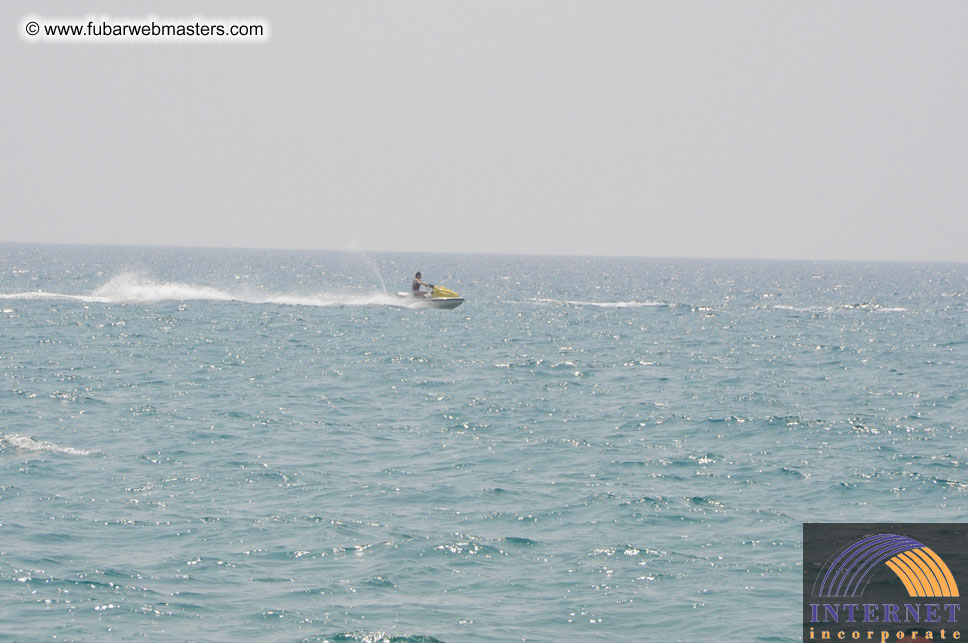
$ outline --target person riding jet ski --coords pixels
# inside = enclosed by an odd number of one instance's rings
[[[421,272],[416,272],[410,292],[397,292],[397,297],[408,302],[400,304],[407,307],[424,307],[446,309],[453,309],[462,304],[466,300],[453,290],[423,281]],[[428,287],[429,291],[421,290]]]
[[[431,295],[434,285],[423,281],[422,278],[422,273],[418,271],[416,273],[412,283],[412,296],[417,297],[426,297]],[[421,291],[422,286],[431,289],[428,291]]]

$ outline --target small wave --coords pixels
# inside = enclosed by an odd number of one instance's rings
[[[324,643],[444,643],[438,639],[431,636],[423,635],[413,635],[407,636],[393,635],[383,632],[346,632],[328,636],[322,639]]]
[[[334,306],[400,305],[397,297],[383,293],[334,293],[309,295],[233,292],[212,287],[179,282],[158,281],[129,274],[123,274],[114,277],[88,294],[70,294],[49,292],[41,290],[26,292],[0,294],[0,299],[39,300],[71,300],[89,303],[151,303],[165,301],[214,301],[323,307]]]
[[[16,449],[22,451],[60,453],[72,455],[91,455],[98,452],[59,445],[49,441],[37,440],[27,435],[19,433],[11,434],[0,434],[0,450]]]
[[[529,301],[540,303],[549,303],[576,306],[586,306],[606,308],[626,308],[649,307],[669,307],[675,305],[666,302],[654,301],[629,301],[607,302],[601,302],[570,300],[561,300],[545,298],[536,298]]]
[[[758,306],[754,308],[784,311],[816,314],[833,311],[833,307],[810,307],[812,306],[801,307],[789,305],[777,304],[779,305],[765,306]]]
[[[882,305],[876,302],[867,302],[865,303],[854,303],[841,305],[840,308],[845,309],[854,309],[884,312],[906,312],[907,309],[902,307],[891,307]]]
[[[879,307],[875,309],[880,312],[907,312],[908,309],[903,307]]]
[[[754,309],[762,309],[814,314],[829,313],[835,310],[861,310],[883,312],[907,312],[907,308],[883,306],[874,302],[869,303],[856,304],[843,304],[835,306],[797,306],[780,304],[765,306],[754,306]]]

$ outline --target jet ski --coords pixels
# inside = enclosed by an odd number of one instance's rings
[[[397,292],[397,297],[401,299],[402,306],[410,307],[423,307],[447,309],[451,309],[455,308],[463,303],[465,299],[452,290],[439,286],[434,286],[429,296],[415,296],[414,294],[405,292]]]

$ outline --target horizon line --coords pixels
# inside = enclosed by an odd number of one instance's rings
[[[961,265],[968,264],[968,260],[879,259],[834,259],[774,257],[710,256],[596,254],[583,254],[563,252],[532,253],[518,252],[399,250],[348,248],[343,249],[327,248],[299,248],[264,246],[222,245],[217,246],[99,242],[25,241],[0,240],[0,245],[80,247],[176,249],[195,250],[238,250],[261,251],[355,253],[433,255],[459,255],[599,259],[670,260],[707,261],[791,262],[812,263],[881,263],[904,264],[944,264]]]

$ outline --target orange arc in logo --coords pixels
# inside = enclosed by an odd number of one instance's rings
[[[911,597],[960,597],[957,585],[947,565],[928,547],[921,547],[898,554],[890,559],[885,563],[901,580]]]

